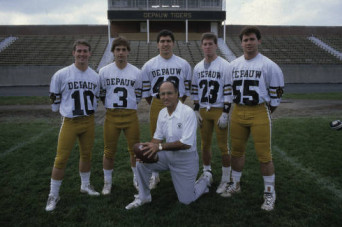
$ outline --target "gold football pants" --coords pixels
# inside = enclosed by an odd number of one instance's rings
[[[160,99],[153,97],[150,109],[150,129],[151,137],[152,139],[155,132],[157,124],[158,117],[160,110],[161,110],[165,107],[163,103]]]
[[[221,155],[224,155],[229,154],[228,145],[228,125],[225,129],[220,129],[217,124],[218,120],[223,112],[223,108],[211,108],[211,109],[207,111],[205,107],[200,109],[200,114],[202,118],[202,127],[200,128],[201,140],[201,144],[202,150],[206,150],[204,151],[210,150],[212,142],[212,137],[214,129],[215,130],[218,146],[221,152]]]
[[[254,146],[258,158],[261,163],[266,163],[272,161],[271,146],[271,120],[269,111],[265,103],[253,106],[234,105],[231,118],[230,129],[231,142],[232,156],[236,157],[240,157],[244,156],[246,148],[247,141],[251,133],[254,142]]]
[[[119,137],[122,130],[127,140],[127,148],[130,156],[134,155],[133,148],[134,144],[138,143],[140,140],[139,135],[139,123],[137,113],[137,111],[133,109],[107,109],[104,124],[104,156],[109,159],[114,159],[117,148]]]
[[[93,144],[94,144],[95,128],[94,115],[89,116],[80,117],[72,118],[68,118],[64,117],[62,123],[59,135],[57,149],[57,153],[54,164],[54,168],[63,169],[66,167],[68,159],[75,143],[76,139],[78,139],[79,148],[80,152],[80,160],[87,162],[91,160]]]

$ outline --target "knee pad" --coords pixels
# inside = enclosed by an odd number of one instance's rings
[[[92,157],[92,155],[91,151],[89,152],[80,152],[80,160],[81,160],[85,162],[90,162]]]
[[[109,159],[114,159],[115,153],[116,152],[105,148],[104,151],[104,156]]]
[[[231,155],[231,156],[235,157],[239,157],[237,158],[242,157],[245,155],[245,151],[240,151],[232,150]]]
[[[57,156],[56,157],[54,163],[54,167],[60,169],[65,169],[67,164],[68,159],[67,157]]]
[[[260,163],[266,163],[272,161],[272,156],[270,152],[257,152],[257,156]]]

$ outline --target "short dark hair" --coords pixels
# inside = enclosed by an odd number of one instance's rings
[[[255,34],[258,40],[262,39],[261,38],[261,32],[259,28],[255,26],[248,26],[244,27],[241,31],[239,37],[241,42],[242,40],[243,35],[246,35]]]
[[[158,35],[157,38],[157,43],[159,43],[160,39],[160,37],[170,36],[170,37],[172,40],[173,43],[175,40],[173,32],[169,30],[165,29],[163,30],[161,30]]]
[[[217,43],[217,38],[216,34],[215,34],[211,32],[206,32],[208,33],[203,33],[201,39],[201,43],[203,43],[203,40],[207,39],[212,40],[213,40],[216,45]]]
[[[114,51],[117,46],[123,45],[121,46],[126,46],[128,51],[132,50],[130,48],[130,44],[128,40],[126,38],[122,37],[118,37],[116,38],[115,38],[112,44],[111,51],[111,52],[115,52]]]
[[[79,45],[83,45],[88,47],[90,52],[91,50],[91,46],[89,42],[84,39],[79,39],[75,41],[73,45],[73,49],[74,51],[76,50],[76,46]]]

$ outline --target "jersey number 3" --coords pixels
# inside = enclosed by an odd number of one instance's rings
[[[125,107],[123,108],[127,107],[127,89],[123,87],[116,87],[113,92],[116,94],[118,94],[119,100],[122,103],[113,103],[113,107],[122,107],[120,108]]]

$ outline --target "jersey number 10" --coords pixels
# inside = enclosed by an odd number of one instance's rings
[[[76,116],[80,116],[84,115],[84,111],[81,106],[81,100],[80,91],[77,90],[73,92],[71,96],[74,101],[74,106],[73,115]],[[88,102],[88,96],[91,103],[93,107],[94,98],[94,94],[90,91],[88,90],[83,92],[84,108],[87,116],[88,115],[95,113],[93,109],[89,109]]]

